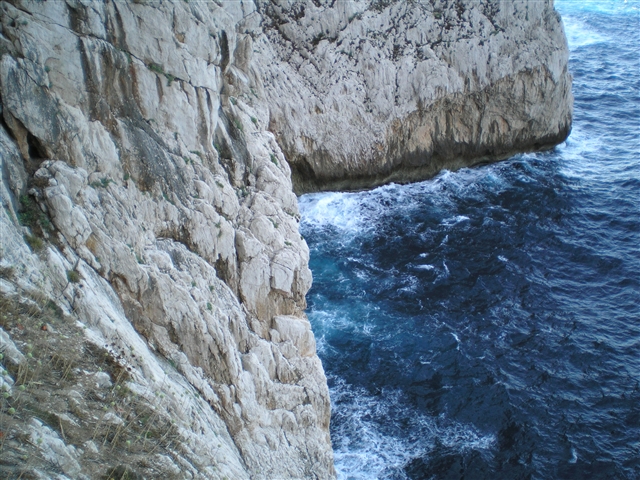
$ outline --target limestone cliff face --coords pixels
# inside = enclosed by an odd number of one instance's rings
[[[178,424],[181,449],[167,455],[186,475],[201,478],[326,478],[334,475],[329,434],[330,407],[327,386],[308,321],[304,317],[305,295],[311,284],[307,247],[298,230],[299,216],[288,165],[272,134],[266,130],[269,114],[246,51],[249,37],[239,34],[256,14],[251,3],[175,2],[18,1],[0,3],[2,23],[0,78],[3,124],[0,133],[2,165],[2,266],[13,269],[13,275],[1,281],[6,295],[39,290],[60,304],[67,314],[86,325],[86,339],[113,352],[132,371],[128,388],[149,396],[151,405]],[[33,222],[31,232],[17,222],[25,195],[42,209],[47,221]],[[36,255],[24,242],[23,235],[40,235],[45,247]],[[97,477],[83,469],[65,472],[70,478]],[[92,462],[87,448],[84,457],[76,452],[80,466]],[[149,478],[168,478],[163,474],[147,470]],[[161,393],[165,401],[155,406],[154,395]]]
[[[302,1],[270,2],[263,7],[265,39],[260,44],[260,70],[270,107],[270,126],[292,167],[295,189],[300,192],[322,189],[364,188],[391,181],[409,181],[428,178],[443,168],[451,169],[503,158],[518,151],[548,148],[562,142],[570,131],[572,111],[571,79],[567,69],[568,50],[560,17],[553,7],[553,0],[467,0],[318,2]]]
[[[116,448],[123,466],[151,478],[331,478],[335,475],[329,434],[330,405],[326,381],[304,310],[311,281],[306,244],[298,232],[299,215],[292,176],[298,191],[326,188],[355,188],[385,181],[421,178],[439,170],[501,157],[516,150],[550,146],[567,136],[571,117],[570,79],[566,71],[567,50],[560,22],[550,2],[232,1],[50,1],[14,0],[0,2],[1,195],[0,304],[17,305],[15,317],[4,315],[0,331],[5,361],[1,386],[8,392],[0,413],[13,425],[3,456],[18,455],[7,476],[24,471],[63,474],[68,478],[98,478],[108,472],[96,470]],[[82,334],[83,356],[70,384],[68,367],[59,384],[61,393],[41,392],[50,404],[47,420],[21,408],[19,388],[28,393],[40,365],[29,378],[29,341],[40,338],[44,346],[67,342],[75,321]],[[151,465],[131,434],[138,427],[145,444],[149,430],[134,412],[133,403],[167,426],[174,440],[154,445]],[[61,310],[67,326],[30,331],[20,311],[45,301]],[[89,411],[109,396],[97,390],[112,384],[113,396],[125,377],[128,396],[119,398],[130,410],[108,402],[99,417]],[[102,383],[92,380],[103,374],[94,360],[96,347],[103,348],[114,373]],[[21,421],[37,461],[24,463],[19,426]],[[83,425],[92,425],[88,438],[81,441]],[[95,441],[106,424],[114,428]]]

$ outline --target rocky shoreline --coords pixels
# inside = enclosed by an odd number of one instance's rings
[[[364,188],[390,181],[411,181],[431,176],[439,170],[497,160],[517,151],[549,147],[565,139],[571,126],[571,81],[567,69],[568,52],[561,22],[551,2],[392,2],[264,2],[46,1],[0,1],[1,197],[0,294],[2,301],[2,429],[0,473],[11,479],[27,474],[40,478],[97,478],[116,474],[139,478],[327,478],[335,477],[329,432],[330,402],[324,374],[304,311],[311,282],[308,247],[300,234],[296,193],[324,189]]]

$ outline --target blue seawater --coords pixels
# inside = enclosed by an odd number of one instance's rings
[[[517,156],[505,162],[479,168],[442,173],[430,181],[404,186],[390,185],[366,192],[309,194],[301,197],[302,231],[310,247],[314,284],[308,296],[308,311],[329,383],[333,409],[331,431],[337,470],[341,479],[522,479],[640,479],[640,2],[557,0],[570,44],[575,101],[574,128],[568,140],[552,151]]]

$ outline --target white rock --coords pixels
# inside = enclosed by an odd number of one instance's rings
[[[7,2],[0,4],[2,23],[0,77],[3,122],[0,131],[0,196],[1,263],[15,269],[14,277],[1,280],[2,292],[39,294],[56,302],[71,319],[84,325],[85,338],[102,349],[106,344],[132,371],[127,387],[156,406],[158,414],[175,420],[181,448],[153,459],[167,474],[195,478],[335,478],[329,432],[330,404],[326,380],[308,321],[304,318],[305,296],[312,283],[308,248],[298,231],[297,192],[322,188],[357,188],[395,179],[410,180],[532,146],[541,138],[547,146],[561,139],[570,124],[571,98],[566,45],[561,24],[550,1],[501,2],[497,11],[490,10],[495,2],[391,2],[379,11],[364,2],[148,2],[81,2],[20,2],[20,10]],[[56,229],[43,252],[34,254],[24,241],[25,229],[15,220],[27,184]],[[43,438],[43,456],[61,465],[68,478],[79,478],[84,457],[40,425],[33,425],[34,439]],[[107,374],[95,376],[99,389],[112,386]],[[83,282],[75,284],[66,279],[68,270],[79,271]],[[69,393],[71,408],[82,409],[83,398]],[[97,454],[98,445],[84,444],[85,453]],[[37,163],[42,160],[32,182],[27,174]]]
[[[95,383],[96,387],[100,389],[104,389],[111,388],[112,384],[109,374],[105,372],[96,372],[91,374]]]
[[[301,356],[314,356],[316,347],[315,339],[311,331],[311,327],[308,320],[302,318],[290,316],[275,316],[273,322],[274,328],[279,334],[280,341],[290,341],[296,346]]]
[[[74,446],[68,446],[58,437],[57,433],[46,426],[36,419],[32,419],[30,423],[30,442],[38,447],[42,456],[49,462],[59,467],[64,473],[72,478],[77,478],[81,471],[81,467],[77,460],[77,455]]]

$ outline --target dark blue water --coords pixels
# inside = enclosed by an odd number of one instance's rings
[[[565,23],[572,52],[575,102],[574,129],[568,141],[551,152],[518,156],[506,162],[481,168],[443,173],[433,180],[407,186],[391,185],[367,192],[314,194],[300,198],[303,234],[310,246],[314,285],[308,296],[310,317],[328,378],[333,406],[332,439],[340,478],[480,479],[551,478],[640,478],[640,30],[639,1],[556,1]]]

